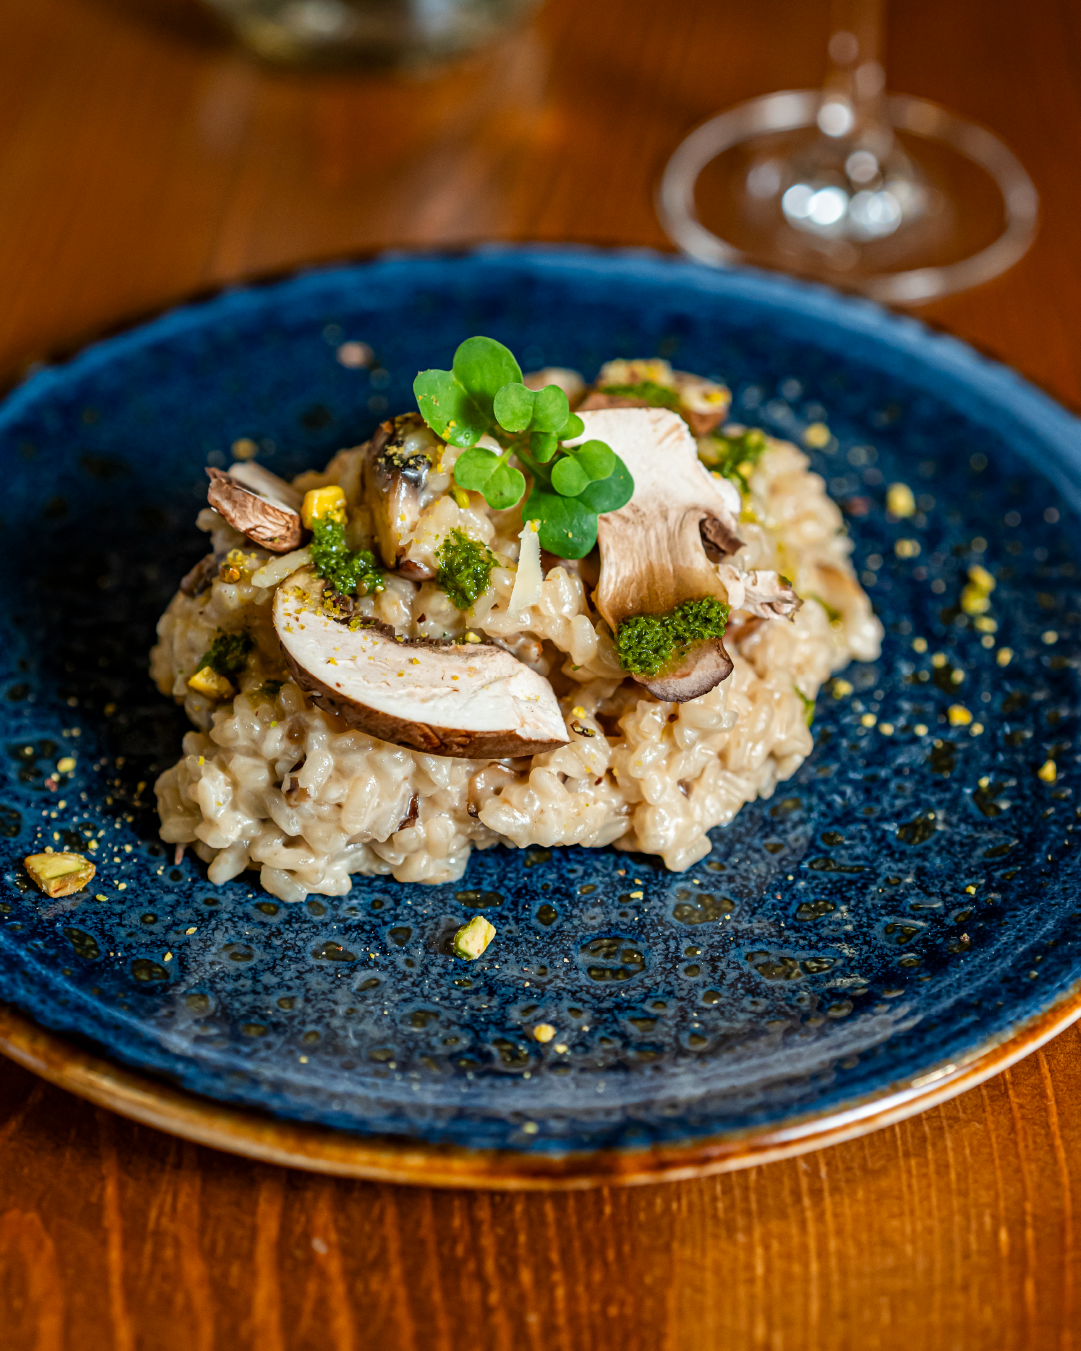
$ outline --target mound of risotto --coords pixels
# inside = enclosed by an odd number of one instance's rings
[[[415,384],[419,409],[385,421],[371,439],[288,483],[250,460],[209,472],[209,504],[196,518],[212,549],[185,577],[159,623],[150,669],[161,692],[182,702],[195,728],[184,737],[183,756],[156,784],[163,840],[195,849],[216,885],[256,867],[265,890],[286,902],[349,892],[351,875],[389,874],[403,882],[445,883],[462,877],[472,848],[566,845],[644,851],[683,871],[710,852],[709,831],[792,775],[812,749],[811,718],[819,687],[851,660],[877,657],[882,631],[854,575],[840,513],[796,446],[726,421],[728,390],[655,360],[609,362],[589,389],[575,372],[552,369],[525,377],[502,345],[477,337],[459,347],[452,370],[423,372]]]

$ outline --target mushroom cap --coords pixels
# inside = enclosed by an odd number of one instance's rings
[[[727,601],[725,589],[703,546],[701,523],[715,518],[733,537],[740,504],[738,491],[727,480],[714,478],[699,461],[696,444],[684,420],[670,410],[655,408],[607,408],[579,413],[586,427],[581,440],[596,438],[607,442],[632,472],[635,491],[626,506],[597,518],[601,569],[594,602],[614,634],[623,620],[637,614],[666,614],[684,602],[711,596]],[[719,638],[695,644],[678,667],[657,677],[633,676],[660,699],[682,702],[702,695],[729,675],[733,667]]]
[[[324,583],[307,566],[290,575],[276,591],[273,609],[274,625],[293,676],[322,709],[338,714],[350,725],[384,741],[443,756],[482,759],[529,756],[567,744],[569,738],[551,684],[503,649],[492,644],[462,644],[397,639],[388,626],[374,625],[352,629],[325,612],[321,606]]]
[[[298,507],[292,504],[298,495],[291,485],[258,466],[247,464],[235,464],[226,472],[209,466],[206,471],[211,481],[208,491],[208,501],[233,528],[246,535],[248,539],[272,552],[286,553],[300,546],[303,529]]]

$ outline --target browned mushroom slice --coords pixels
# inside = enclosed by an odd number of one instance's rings
[[[685,602],[713,596],[727,602],[725,589],[704,548],[702,522],[713,519],[732,537],[740,504],[738,491],[726,480],[713,477],[698,461],[696,445],[684,420],[670,410],[621,408],[583,412],[584,439],[595,438],[607,442],[626,464],[634,479],[634,496],[622,509],[600,515],[597,528],[602,570],[593,601],[615,635],[623,621],[635,615],[666,615]],[[652,677],[635,673],[634,678],[662,700],[682,702],[701,696],[728,676],[733,668],[720,638],[709,638],[692,645],[676,668]]]
[[[402,537],[414,530],[422,508],[421,496],[429,473],[442,445],[417,413],[409,413],[383,423],[369,445],[365,460],[365,499],[371,509],[373,525],[384,565],[389,569],[396,569],[416,581],[435,576],[429,566],[406,557]]]
[[[211,481],[208,491],[208,501],[228,523],[254,543],[274,552],[286,553],[300,546],[303,533],[300,511],[300,496],[292,486],[260,466],[249,464],[233,464],[227,472],[209,466],[206,471]]]
[[[307,567],[288,577],[275,593],[273,619],[287,661],[295,678],[321,708],[340,715],[346,723],[384,741],[441,756],[483,759],[529,756],[567,744],[569,737],[550,683],[496,645],[419,642],[398,639],[385,625],[356,626],[338,621],[321,608],[323,582]]]

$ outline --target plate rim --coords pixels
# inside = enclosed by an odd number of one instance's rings
[[[677,1145],[624,1146],[553,1156],[508,1149],[471,1149],[398,1137],[360,1136],[330,1127],[285,1120],[256,1110],[219,1102],[167,1084],[80,1047],[0,1002],[0,1053],[41,1078],[93,1104],[159,1131],[234,1155],[311,1172],[396,1185],[520,1192],[553,1192],[688,1181],[780,1161],[867,1135],[941,1104],[1003,1072],[1081,1019],[1081,978],[1044,1011],[1031,1015],[1012,1035],[978,1049],[960,1063],[946,1063],[840,1108],[795,1117],[776,1130],[756,1128],[693,1139]]]
[[[838,1106],[788,1118],[780,1127],[754,1127],[670,1144],[616,1147],[556,1156],[520,1150],[435,1145],[405,1137],[361,1136],[207,1098],[87,1050],[0,1002],[0,1052],[68,1091],[150,1126],[230,1152],[325,1173],[418,1185],[519,1190],[552,1190],[679,1180],[748,1167],[858,1137],[950,1099],[1014,1064],[1081,1017],[1081,976],[1023,1020],[974,1046],[958,1064],[932,1066],[907,1082],[895,1082]],[[119,323],[69,349],[7,391],[0,402],[0,424],[8,421],[53,388],[123,354],[124,350],[205,322],[205,312],[237,302],[340,274],[410,264],[490,261],[562,273],[623,265],[665,269],[715,295],[799,312],[810,328],[825,319],[838,340],[861,334],[912,358],[941,377],[954,377],[970,398],[986,397],[1041,443],[1041,470],[1081,512],[1081,418],[1026,377],[968,342],[912,316],[814,282],[747,267],[709,268],[680,256],[637,246],[614,248],[584,244],[494,242],[447,248],[392,248],[306,264],[228,282]]]

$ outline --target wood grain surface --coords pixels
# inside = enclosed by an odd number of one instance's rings
[[[1076,1245],[1081,1182],[1081,1033],[1072,1029],[1015,1068],[958,1099],[878,1134],[815,1154],[705,1181],[627,1190],[537,1196],[439,1192],[343,1181],[243,1161],[130,1124],[0,1063],[0,1349],[10,1351],[444,1351],[452,1347],[576,1351],[1069,1351],[1081,1342],[1081,1268]],[[445,245],[492,237],[664,246],[651,204],[659,169],[681,135],[715,109],[772,89],[813,85],[822,75],[828,1],[551,0],[534,25],[483,57],[432,78],[311,77],[262,71],[232,50],[186,0],[0,0],[0,371],[14,376],[29,362],[128,318],[230,279],[392,244]],[[888,34],[890,86],[962,110],[1006,137],[1031,171],[1044,201],[1045,221],[1034,252],[1002,280],[929,308],[925,317],[1013,364],[1071,406],[1081,402],[1081,8],[1066,0],[894,0]]]

